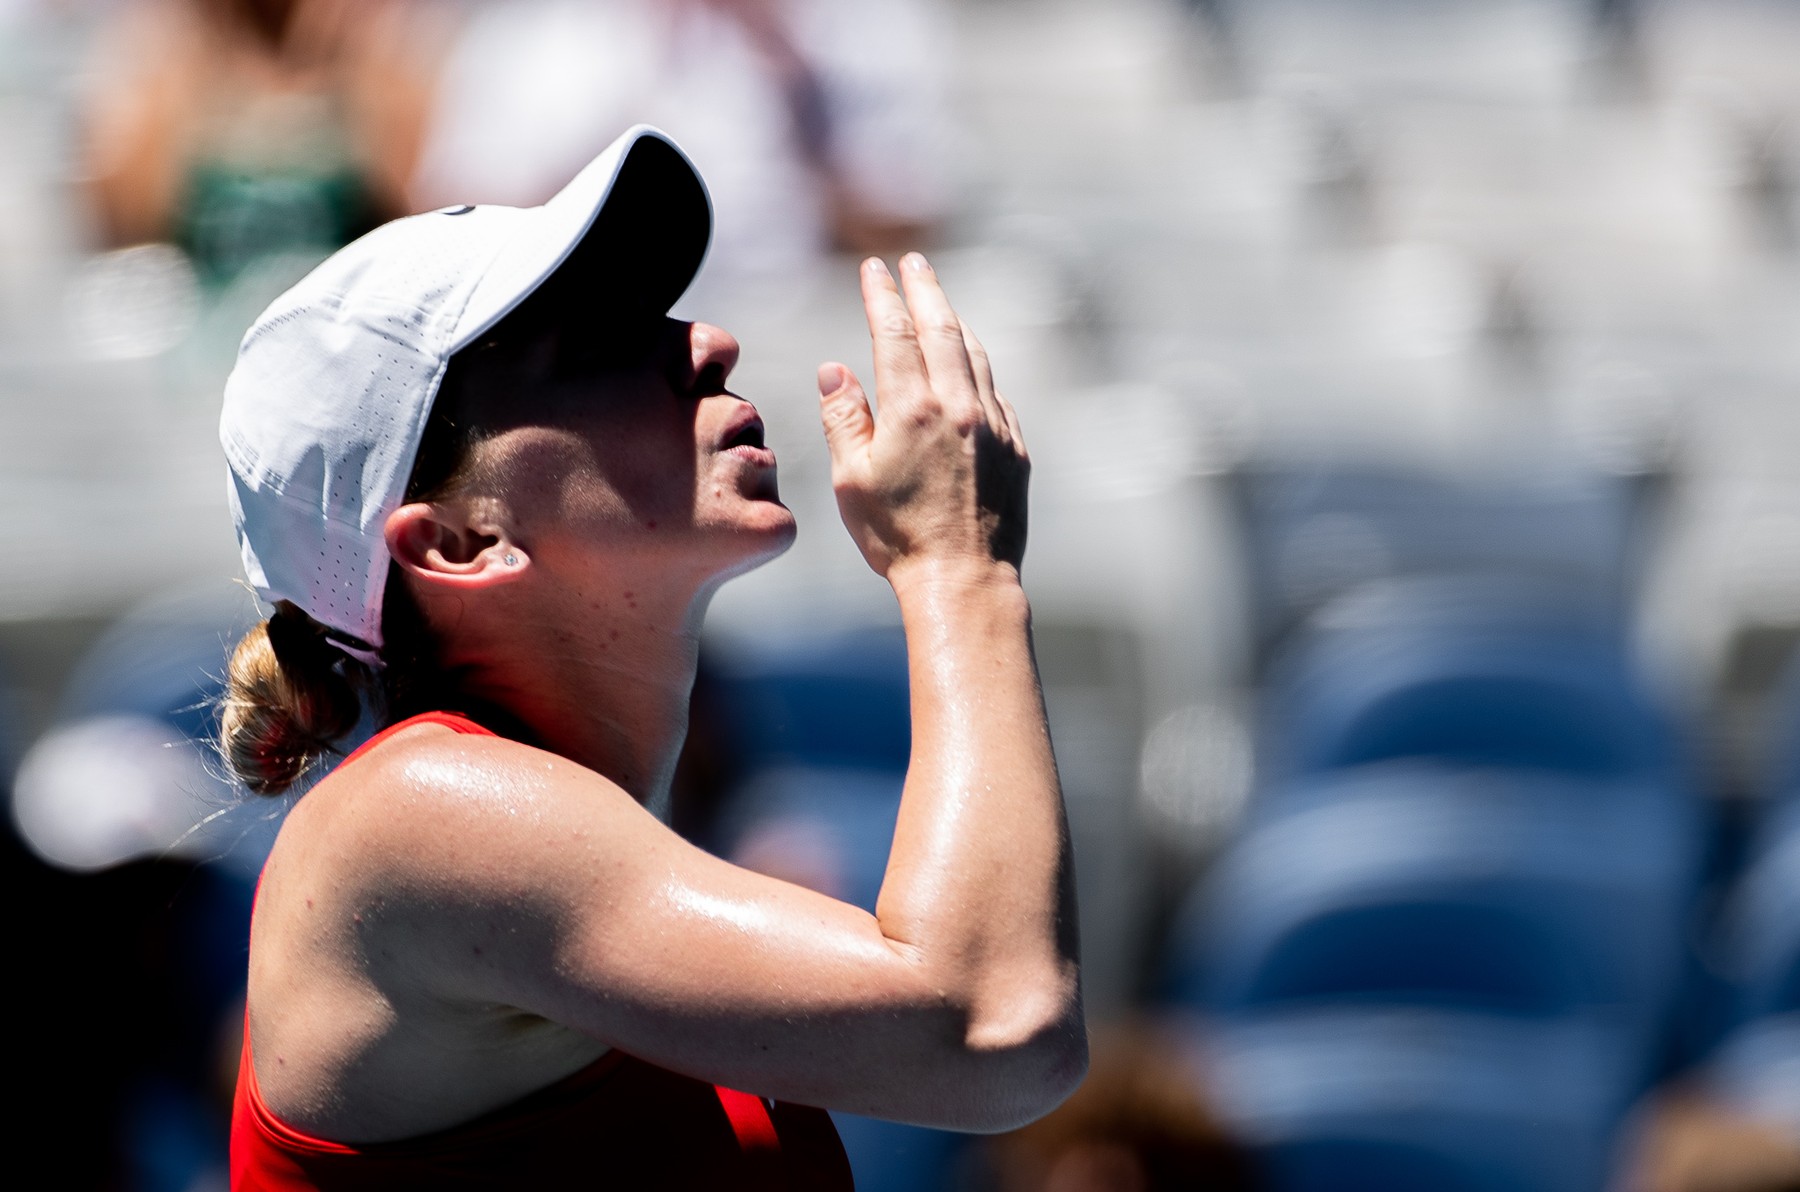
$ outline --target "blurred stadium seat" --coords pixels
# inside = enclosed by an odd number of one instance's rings
[[[905,639],[897,625],[783,639],[734,643],[714,656],[719,678],[737,714],[731,718],[732,746],[746,767],[756,769],[785,764],[904,771],[910,748],[910,717]]]
[[[1800,802],[1800,657],[1792,658],[1769,695],[1762,735],[1766,743],[1760,792],[1770,801]]]
[[[250,627],[254,607],[246,592],[228,584],[209,584],[203,588],[175,590],[150,598],[119,619],[91,645],[71,673],[59,705],[58,718],[68,720],[107,714],[132,713],[163,718],[190,740],[207,743],[216,737],[216,698],[222,692],[225,662],[238,637]]]
[[[12,810],[29,840],[53,863],[92,870],[144,856],[227,862],[242,879],[254,878],[273,840],[285,803],[242,800],[226,778],[215,751],[217,707],[228,651],[247,626],[254,607],[241,590],[222,584],[159,594],[127,613],[97,638],[74,666],[57,706],[57,721],[24,758]]]
[[[1789,801],[1771,808],[1724,923],[1727,963],[1740,991],[1739,1015],[1746,1019],[1785,1014],[1800,1014],[1800,801]]]
[[[1663,794],[1634,783],[1601,783],[1546,774],[1464,770],[1425,764],[1395,764],[1305,779],[1270,799],[1181,918],[1170,977],[1179,1000],[1225,1014],[1287,1004],[1416,1004],[1536,1016],[1584,1015],[1626,1024],[1641,1033],[1640,1052],[1648,1052],[1681,974],[1680,912],[1690,895],[1698,855],[1691,820]]]
[[[1615,1039],[1592,1025],[1573,1020],[1546,1023],[1501,1016],[1409,1008],[1338,1008],[1248,1016],[1217,1025],[1207,1032],[1199,1062],[1222,1114],[1256,1147],[1273,1188],[1283,1192],[1593,1192],[1603,1186],[1623,1082]]]
[[[1248,557],[1249,576],[1263,644],[1275,642],[1314,609],[1366,582],[1400,576],[1474,573],[1558,580],[1592,599],[1610,599],[1616,613],[1639,552],[1637,487],[1624,480],[1560,466],[1472,477],[1397,466],[1286,463],[1248,468],[1234,479]]]
[[[1611,578],[1528,568],[1502,544],[1486,569],[1472,546],[1456,567],[1352,583],[1297,622],[1264,675],[1261,777],[1240,834],[1176,920],[1168,973],[1173,1000],[1204,1015],[1208,1042],[1234,1058],[1213,1070],[1212,1093],[1233,1106],[1283,1192],[1349,1188],[1599,1188],[1625,1110],[1659,1074],[1668,1030],[1689,980],[1685,921],[1700,884],[1708,827],[1682,743],[1636,671]],[[1383,1028],[1352,1039],[1359,1016]],[[1320,1076],[1285,1086],[1300,1068]]]
[[[1771,805],[1755,839],[1748,864],[1736,885],[1719,929],[1719,955],[1732,992],[1731,1025],[1701,1068],[1704,1081],[1728,1104],[1771,1121],[1800,1127],[1800,800],[1789,798]]]
[[[1637,777],[1682,782],[1680,746],[1670,721],[1649,699],[1617,619],[1602,615],[1593,598],[1554,583],[1495,574],[1414,579],[1366,586],[1341,596],[1310,619],[1271,666],[1266,691],[1264,765],[1271,775],[1314,773],[1338,767],[1406,757],[1432,757],[1473,765],[1532,767],[1595,777]]]
[[[1702,1068],[1702,1078],[1711,1093],[1733,1108],[1791,1131],[1800,1123],[1800,1013],[1791,1012],[1750,1020],[1728,1035]]]

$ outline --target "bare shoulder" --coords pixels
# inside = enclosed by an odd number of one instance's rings
[[[289,1122],[333,1138],[403,1137],[465,1119],[555,1080],[594,1058],[605,1046],[522,1005],[505,973],[519,962],[522,944],[535,953],[551,937],[575,864],[555,860],[567,837],[550,829],[558,819],[583,819],[586,836],[615,839],[632,829],[597,827],[611,820],[652,820],[620,789],[591,772],[515,742],[420,724],[396,734],[313,788],[294,809],[265,871],[253,939],[250,979],[251,1029],[259,1082],[270,1106]]]
[[[623,790],[601,775],[551,753],[501,737],[460,733],[439,724],[421,724],[406,728],[323,781],[296,806],[270,865],[269,881],[328,883],[339,893],[419,903],[448,912],[459,902],[508,895],[519,897],[556,876],[562,862],[578,862],[591,879],[605,851],[641,834],[667,831]]]

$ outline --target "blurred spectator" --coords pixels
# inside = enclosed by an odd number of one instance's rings
[[[1196,1078],[1180,1063],[1178,1046],[1160,1030],[1141,1024],[1093,1032],[1089,1076],[1075,1094],[1053,1114],[1023,1129],[991,1139],[990,1156],[997,1192],[1238,1192],[1261,1187],[1248,1154],[1213,1117],[1199,1094]]]
[[[713,191],[716,227],[707,273],[725,285],[790,269],[833,245],[868,252],[916,247],[946,212],[947,190],[943,86],[947,37],[925,0],[509,0],[485,5],[472,17],[446,61],[413,195],[420,208],[456,202],[539,203],[626,125],[648,121],[669,130],[701,166]]]
[[[1620,1192],[1793,1192],[1800,1187],[1800,1135],[1775,1123],[1752,1118],[1687,1090],[1676,1090],[1658,1097],[1648,1109],[1632,1154],[1628,1158]]]
[[[83,171],[103,239],[112,246],[169,240],[186,250],[203,280],[225,282],[259,259],[283,253],[323,254],[405,210],[405,182],[415,165],[429,88],[425,33],[410,4],[395,0],[132,0],[104,34],[87,105]]]

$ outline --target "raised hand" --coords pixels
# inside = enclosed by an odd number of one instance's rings
[[[995,388],[987,353],[955,313],[924,256],[910,252],[900,263],[905,297],[882,261],[870,258],[861,269],[862,294],[872,339],[879,418],[873,413],[862,385],[845,365],[830,362],[820,367],[821,415],[832,461],[832,479],[842,518],[871,568],[884,577],[915,562],[998,564],[1018,570],[1026,542],[1029,462],[1016,413]]]

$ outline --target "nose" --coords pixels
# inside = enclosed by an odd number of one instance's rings
[[[696,322],[688,326],[685,375],[680,386],[682,391],[701,397],[724,392],[727,380],[740,355],[740,344],[730,333],[714,325]]]

